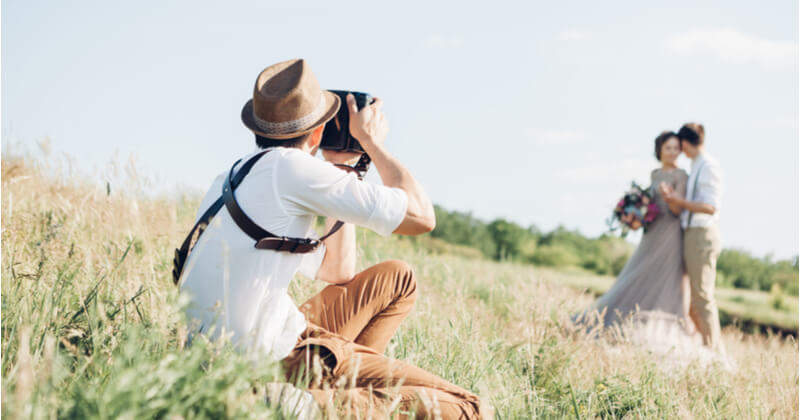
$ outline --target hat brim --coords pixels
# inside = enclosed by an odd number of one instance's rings
[[[278,140],[289,139],[299,137],[310,133],[320,126],[325,124],[336,115],[341,105],[341,101],[338,95],[326,90],[323,93],[326,103],[326,112],[315,122],[305,129],[294,132],[282,134],[268,134],[263,132],[256,124],[253,111],[253,100],[248,100],[241,111],[241,118],[244,125],[254,133],[264,137]]]

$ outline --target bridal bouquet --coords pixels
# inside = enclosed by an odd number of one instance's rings
[[[659,209],[657,205],[654,201],[652,192],[650,188],[644,189],[633,181],[631,187],[619,201],[613,212],[612,216],[607,222],[612,231],[620,228],[623,238],[629,231],[643,228],[646,233],[648,228],[654,222],[659,214]]]

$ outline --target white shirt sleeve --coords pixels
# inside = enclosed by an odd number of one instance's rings
[[[715,164],[708,164],[698,175],[699,177],[697,181],[696,201],[711,205],[716,209],[719,209],[722,192],[722,175],[719,166]]]
[[[278,164],[276,175],[276,183],[287,214],[295,216],[304,215],[319,215],[366,227],[384,236],[388,236],[399,226],[406,214],[408,202],[407,194],[403,190],[365,182],[358,179],[355,174],[343,171],[330,164],[300,151],[289,153]]]
[[[312,252],[302,254],[301,262],[298,268],[298,272],[309,279],[315,279],[324,258],[326,248],[324,244],[321,244],[317,249]]]

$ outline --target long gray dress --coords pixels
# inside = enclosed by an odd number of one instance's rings
[[[596,303],[593,308],[601,312],[605,309],[604,324],[609,326],[635,313],[639,317],[650,315],[673,315],[680,319],[686,319],[688,315],[688,283],[685,278],[682,251],[683,244],[680,217],[672,213],[658,190],[658,186],[662,181],[670,184],[677,193],[684,197],[688,176],[683,169],[666,170],[657,169],[652,172],[651,177],[655,200],[660,210],[659,216],[643,235],[639,245],[624,267],[613,286]]]

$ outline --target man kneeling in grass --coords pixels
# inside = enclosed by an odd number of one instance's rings
[[[477,396],[422,369],[386,357],[382,354],[397,328],[413,307],[417,292],[413,270],[402,261],[383,262],[356,274],[355,223],[382,234],[418,235],[433,230],[436,220],[429,198],[410,172],[382,146],[388,130],[379,99],[359,110],[352,95],[347,96],[351,132],[372,159],[385,186],[363,182],[354,173],[339,169],[359,158],[358,154],[323,150],[324,161],[315,158],[326,122],[336,115],[341,103],[339,96],[321,89],[305,60],[290,60],[267,67],[257,78],[253,97],[242,109],[242,121],[256,136],[257,149],[213,182],[197,214],[202,214],[225,192],[234,195],[238,209],[227,202],[200,237],[188,259],[179,285],[193,300],[187,310],[195,333],[207,332],[211,326],[215,338],[224,330],[237,346],[250,354],[281,359],[289,381],[307,383],[308,390],[322,407],[339,404],[350,413],[381,418],[388,409],[397,408],[402,413],[416,412],[417,417],[476,418],[487,412]],[[298,308],[286,293],[290,282],[297,271],[331,284]],[[346,222],[338,231],[322,238],[322,246],[291,239],[314,237],[315,216],[326,216],[326,232],[333,228],[335,219]],[[256,242],[244,230],[243,215],[276,237]],[[248,164],[248,172],[239,185],[226,180]]]

